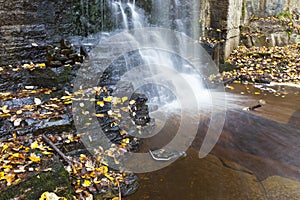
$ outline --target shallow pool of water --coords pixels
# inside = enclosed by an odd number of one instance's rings
[[[300,199],[300,160],[299,156],[300,150],[300,101],[299,88],[280,87],[275,89],[282,92],[276,95],[268,91],[262,91],[250,85],[233,85],[235,90],[228,90],[230,102],[238,106],[228,109],[225,124],[220,139],[210,154],[204,158],[200,159],[198,153],[206,133],[209,120],[204,118],[200,121],[197,135],[192,145],[187,151],[187,156],[179,159],[163,169],[149,173],[139,174],[140,182],[140,189],[134,194],[124,199],[129,200],[139,200],[144,199],[167,200],[218,199]],[[149,148],[159,148],[170,142],[178,130],[179,116],[172,116],[167,122],[159,134],[144,140],[142,151],[147,152]],[[245,111],[241,108],[255,105],[260,98],[268,103],[254,111]],[[230,94],[239,95],[234,97],[230,98]],[[192,121],[197,119],[185,119]]]

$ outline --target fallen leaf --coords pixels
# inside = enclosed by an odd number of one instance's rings
[[[92,184],[91,181],[87,180],[84,180],[83,184],[81,185],[84,187],[88,187]]]
[[[17,114],[19,115],[23,113],[23,111],[21,110],[17,110],[16,113]]]
[[[33,152],[29,157],[30,160],[34,162],[39,162],[40,161],[40,157],[36,156]]]
[[[31,90],[34,89],[34,86],[25,86],[25,89]]]
[[[102,101],[97,101],[97,105],[100,105],[98,106],[103,107],[104,106],[104,102]]]
[[[128,97],[122,97],[122,101],[123,103],[128,100]]]
[[[5,112],[5,114],[10,112],[10,110],[8,110],[8,105],[3,105],[0,109],[1,109],[4,114]]]
[[[8,149],[9,146],[5,144],[4,144],[2,148],[1,154],[2,153],[7,149]]]
[[[105,97],[104,96],[103,101],[108,102],[112,102],[113,99],[112,96],[107,96],[109,97]]]
[[[14,125],[15,127],[19,126],[22,121],[22,120],[23,119],[19,118],[15,120],[14,121]]]
[[[40,99],[38,98],[34,98],[34,102],[36,105],[40,105],[42,103]]]
[[[34,141],[31,145],[31,149],[35,149],[39,147],[37,146],[39,146],[37,141]]]

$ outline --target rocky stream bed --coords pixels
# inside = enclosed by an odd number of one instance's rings
[[[121,169],[114,169],[109,166],[108,161],[114,162],[117,166],[121,167],[120,160],[123,154],[138,150],[140,141],[139,139],[128,134],[128,133],[142,130],[150,121],[145,95],[136,93],[130,97],[125,96],[116,98],[111,95],[113,85],[104,83],[110,83],[108,75],[101,85],[91,88],[84,88],[72,93],[73,81],[79,68],[83,66],[84,53],[64,39],[59,47],[47,46],[47,63],[33,64],[35,63],[13,66],[1,66],[0,71],[1,78],[0,105],[0,135],[1,141],[0,150],[2,154],[0,161],[1,168],[0,179],[0,199],[42,199],[46,199],[54,193],[67,199],[118,199],[122,196],[127,196],[136,191],[138,187],[137,176],[130,172]],[[97,118],[103,131],[113,144],[107,149],[95,149],[95,154],[91,154],[80,140],[85,133],[78,133],[75,128],[72,110],[77,109],[72,107],[72,103],[80,98],[88,98],[88,101],[94,102],[96,111],[89,116]],[[127,115],[128,128],[119,128],[119,122],[122,115]],[[86,89],[93,94],[95,98],[89,98],[85,95]],[[112,104],[120,106],[112,111]],[[88,111],[83,111],[84,115],[88,115]]]
[[[122,156],[139,150],[143,146],[140,139],[132,134],[145,131],[155,123],[150,119],[147,103],[147,97],[143,94],[135,93],[131,96],[113,96],[114,84],[118,78],[112,73],[107,73],[96,87],[85,86],[73,93],[73,82],[79,68],[85,67],[83,61],[89,57],[84,48],[76,47],[63,39],[59,47],[49,46],[47,50],[47,62],[38,64],[32,63],[20,65],[0,67],[0,150],[2,154],[0,161],[0,199],[46,199],[51,195],[56,195],[68,199],[120,199],[124,197],[135,199],[135,195],[129,196],[137,191],[139,184],[137,175],[122,169]],[[179,169],[183,169],[192,162],[200,165],[203,172],[201,176],[206,181],[198,184],[208,186],[213,191],[214,182],[208,180],[211,175],[217,175],[219,183],[227,184],[230,191],[243,182],[235,171],[244,172],[243,176],[252,192],[240,196],[246,199],[263,199],[267,197],[285,195],[289,199],[300,196],[294,188],[298,188],[299,174],[299,162],[294,159],[295,153],[288,154],[287,150],[278,148],[276,152],[286,152],[289,156],[281,157],[268,151],[261,151],[253,149],[256,144],[242,142],[248,141],[261,139],[262,143],[268,143],[268,138],[270,129],[280,130],[273,127],[281,127],[283,132],[287,130],[297,132],[296,125],[287,128],[283,125],[247,114],[231,111],[222,137],[217,146],[209,156],[202,161],[196,162],[189,156],[183,159]],[[282,47],[240,48],[235,50],[228,61],[230,68],[223,71],[221,75],[215,75],[211,80],[225,82],[229,91],[239,86],[231,84],[235,82],[250,83],[290,83],[299,84],[300,63],[299,58],[299,44]],[[95,103],[95,113],[90,113],[80,104],[82,114],[87,116],[87,120],[92,117],[97,118],[103,132],[113,144],[108,149],[98,148],[92,154],[81,141],[86,132],[77,132],[74,124],[73,113],[76,108],[72,107],[73,103],[81,99]],[[247,139],[241,140],[237,132],[232,131],[232,127],[236,127],[235,119],[240,119],[249,122],[247,126],[258,121],[268,124],[275,124],[269,129],[262,129],[262,135],[254,135],[257,132],[245,131],[241,125],[239,132],[248,132]],[[294,135],[283,135],[281,140],[270,145],[276,144],[280,147],[280,141],[296,142]],[[147,183],[149,176],[140,174],[142,187],[151,190]],[[279,88],[275,88],[271,94],[282,98],[287,94]],[[248,91],[254,91],[253,95],[264,95],[264,87],[257,87]],[[203,187],[200,192],[193,195],[205,195],[213,198],[212,193],[207,194]],[[269,174],[264,170],[276,163],[278,169],[270,170]],[[238,190],[230,192],[219,192],[225,194],[238,195],[242,192]],[[291,191],[296,194],[290,196],[284,192],[275,193],[279,187],[281,191]],[[189,174],[194,168],[181,173],[185,176],[199,176]],[[248,159],[260,163],[261,169],[251,163]],[[151,199],[152,194],[141,194],[144,199]],[[108,162],[113,162],[119,169],[110,168]],[[196,139],[193,145],[197,147],[201,143],[201,139]],[[164,169],[161,173],[170,169],[178,170],[175,164],[170,168]],[[218,171],[222,174],[210,173],[213,165],[213,171]],[[196,138],[203,138],[201,131]],[[92,94],[93,98],[84,95],[87,93]],[[154,178],[150,174],[150,180],[158,181]],[[204,130],[205,122],[199,130]],[[119,120],[126,115],[126,120]],[[278,178],[282,183],[277,185]],[[165,198],[176,198],[170,195]],[[239,94],[247,94],[248,90]],[[230,179],[227,175],[237,178]],[[261,186],[266,191],[261,191]],[[191,194],[190,199],[195,197]],[[231,183],[236,181],[237,185]]]

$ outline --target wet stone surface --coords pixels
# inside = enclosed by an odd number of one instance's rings
[[[117,70],[113,70],[102,77],[98,87],[90,88],[84,88],[84,90],[78,90],[76,95],[72,93],[72,84],[79,68],[88,66],[82,66],[83,59],[89,55],[83,55],[88,52],[78,49],[65,40],[61,40],[59,47],[52,46],[48,46],[46,53],[48,62],[39,64],[28,64],[12,66],[4,66],[0,68],[1,81],[0,100],[0,139],[3,141],[10,140],[15,137],[38,137],[42,135],[46,135],[65,153],[72,156],[75,168],[79,168],[81,176],[79,186],[77,181],[72,180],[71,185],[75,187],[76,193],[81,195],[80,198],[86,198],[81,191],[89,193],[95,194],[95,199],[110,199],[119,195],[119,189],[122,196],[127,196],[135,192],[139,186],[137,176],[129,172],[120,172],[105,165],[99,166],[103,174],[96,177],[101,183],[88,178],[96,176],[90,172],[89,158],[82,157],[81,155],[90,154],[80,140],[80,135],[85,133],[76,133],[73,118],[73,103],[77,97],[91,97],[89,96],[84,96],[85,90],[91,90],[94,94],[93,98],[89,98],[88,101],[94,101],[95,113],[89,113],[96,116],[102,130],[112,143],[112,146],[106,150],[100,151],[102,157],[116,163],[122,157],[122,153],[132,151],[138,151],[140,146],[140,140],[135,136],[147,131],[147,127],[151,122],[148,109],[146,96],[138,93],[132,93],[132,86],[127,85],[123,87],[124,91],[132,95],[124,95],[118,96],[113,93],[117,87],[113,84],[120,79],[116,74],[121,73]],[[68,171],[73,177],[79,175],[74,172]],[[76,159],[80,159],[80,165]],[[79,74],[84,78],[84,74]],[[83,182],[82,177],[86,177]],[[118,148],[122,148],[119,152]],[[131,90],[129,93],[127,89]],[[24,182],[30,181],[29,179]]]

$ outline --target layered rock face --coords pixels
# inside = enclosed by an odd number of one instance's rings
[[[75,35],[79,35],[86,36],[91,33],[95,33],[99,31],[107,31],[117,28],[116,24],[112,20],[111,5],[111,1],[103,0],[90,0],[86,1],[74,0],[59,1],[55,0],[22,0],[8,1],[0,0],[0,65],[20,63],[28,63],[29,61],[42,62],[45,57],[45,48],[47,44],[59,41],[66,36]],[[272,16],[288,12],[299,12],[300,8],[300,2],[297,0],[226,0],[219,1],[215,0],[194,0],[192,1],[186,1],[184,5],[171,4],[174,13],[180,13],[179,11],[186,8],[200,9],[199,16],[199,24],[195,24],[197,35],[204,37],[213,38],[219,41],[218,45],[209,45],[212,50],[214,58],[218,64],[219,60],[222,63],[239,43],[240,39],[240,27],[249,24],[249,18],[253,15],[260,17]],[[296,35],[289,35],[281,32],[268,38],[272,45],[276,45],[279,43],[285,43],[286,38],[292,42],[299,39]],[[145,1],[137,1],[137,6],[143,8],[147,15],[152,16],[153,8],[153,2],[149,0]],[[253,24],[254,27],[258,26],[264,29],[265,25],[257,24]],[[199,13],[195,9],[190,12]]]
[[[108,29],[112,26],[109,20],[109,11],[107,15],[103,14],[107,5],[106,0],[91,0],[87,1],[73,0],[60,1],[56,0],[22,0],[8,1],[0,0],[0,65],[23,63],[28,63],[29,61],[40,62],[45,62],[45,47],[49,44],[60,41],[64,37],[72,35],[85,35],[102,30]],[[104,20],[108,24],[105,26],[103,25]]]
[[[45,53],[44,49],[48,42],[66,35],[75,30],[75,24],[71,22],[77,19],[71,18],[71,14],[75,8],[74,7],[73,1],[55,1],[39,0],[35,1],[29,0],[18,0],[14,1],[0,1],[0,19],[1,17],[0,26],[0,64],[11,64],[16,61],[27,63],[32,60],[39,62],[43,61],[45,57]]]

